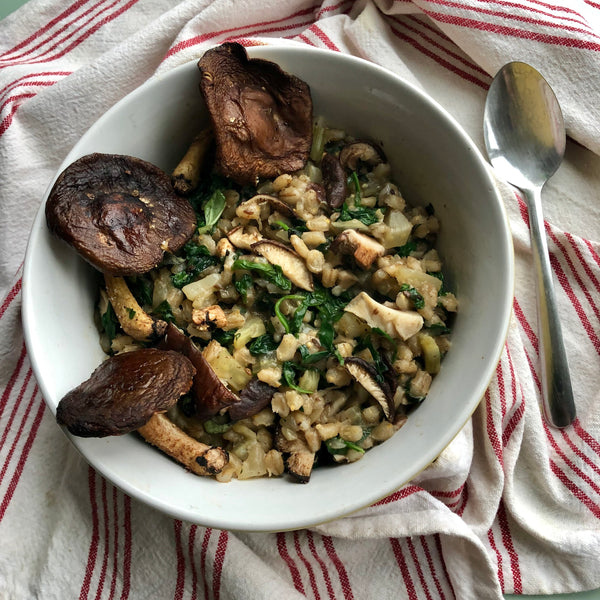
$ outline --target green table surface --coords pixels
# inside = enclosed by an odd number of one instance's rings
[[[506,598],[534,598],[537,600],[552,600],[569,599],[571,598],[575,600],[600,600],[600,589],[587,592],[583,592],[576,594],[565,594],[549,596],[517,596],[507,595]],[[0,19],[4,18],[24,4],[26,0],[0,0]]]

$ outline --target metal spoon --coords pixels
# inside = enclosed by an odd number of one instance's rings
[[[564,156],[566,137],[561,109],[551,88],[538,71],[523,62],[511,62],[502,67],[495,77],[489,89],[485,105],[484,122],[485,143],[490,161],[499,176],[520,190],[524,197],[529,211],[531,239],[537,287],[539,329],[543,403],[546,420],[555,427],[565,427],[575,419],[576,413],[568,367],[554,291],[541,205],[541,191],[543,186],[559,167]]]

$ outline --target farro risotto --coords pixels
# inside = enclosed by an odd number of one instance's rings
[[[303,169],[244,186],[211,170],[189,198],[197,217],[198,229],[179,251],[165,254],[160,265],[144,274],[119,277],[106,276],[101,283],[96,315],[102,348],[108,355],[119,355],[158,344],[138,332],[149,323],[165,325],[170,343],[158,342],[159,348],[195,350],[211,368],[197,372],[194,385],[215,391],[202,403],[192,389],[163,413],[175,427],[202,444],[223,449],[229,455],[225,465],[213,474],[218,481],[290,474],[296,481],[307,482],[314,466],[357,461],[372,447],[390,438],[403,425],[410,412],[423,401],[449,347],[451,316],[457,309],[456,297],[444,285],[442,261],[434,246],[440,225],[432,206],[409,206],[401,194],[382,149],[371,141],[357,140],[317,118],[314,122],[310,158]]]

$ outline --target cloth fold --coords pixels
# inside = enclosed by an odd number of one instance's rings
[[[591,0],[357,0],[213,0],[79,0],[67,6],[58,0],[32,0],[0,23],[0,381],[0,598],[171,598],[420,598],[497,599],[504,593],[529,594],[576,592],[600,587],[600,419],[598,415],[600,351],[600,4]],[[169,518],[127,496],[88,466],[67,441],[45,405],[32,373],[20,325],[21,268],[29,230],[44,193],[67,152],[102,113],[150,77],[197,58],[208,48],[228,39],[245,44],[295,42],[355,55],[389,68],[429,94],[454,116],[483,152],[482,118],[486,91],[497,68],[513,59],[531,63],[548,79],[562,104],[569,137],[564,164],[544,189],[546,230],[578,411],[577,422],[563,430],[550,429],[541,418],[539,356],[527,210],[521,197],[505,183],[498,182],[511,223],[516,259],[515,299],[508,337],[493,380],[471,420],[430,467],[389,497],[348,517],[302,531],[255,534],[221,531]]]

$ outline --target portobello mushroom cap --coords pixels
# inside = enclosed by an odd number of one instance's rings
[[[236,43],[225,43],[207,51],[198,62],[201,78],[200,89],[209,112],[216,140],[216,165],[222,174],[231,178],[240,184],[252,184],[262,177],[274,177],[280,174],[301,169],[308,159],[312,141],[312,101],[309,86],[299,78],[285,72],[273,62],[260,59],[249,59],[243,46]]]
[[[169,323],[164,337],[158,347],[179,352],[190,360],[196,371],[193,382],[192,391],[196,409],[196,415],[201,419],[207,419],[217,414],[223,409],[239,402],[239,398],[221,381],[203,355],[201,351],[197,348],[189,337],[173,324]]]
[[[152,348],[144,348],[112,356],[100,364],[87,380],[66,394],[57,405],[56,420],[61,425],[65,425],[70,433],[82,437],[101,437],[124,434],[135,430],[147,423],[154,413],[165,411],[176,403],[178,399],[190,389],[195,371],[191,362],[180,353]]]
[[[59,176],[50,193],[45,210],[48,227],[56,235],[75,248],[81,256],[102,272],[120,276],[145,273],[159,264],[165,251],[174,252],[180,249],[195,231],[196,219],[194,211],[188,200],[177,195],[171,185],[170,177],[155,165],[138,158],[122,155],[95,153],[80,158],[67,167]]]

